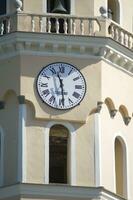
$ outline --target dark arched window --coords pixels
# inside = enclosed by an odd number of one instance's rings
[[[112,19],[114,21],[118,23],[120,23],[120,5],[118,0],[108,0],[108,17]]]
[[[126,157],[126,148],[124,143],[122,139],[120,138],[116,138],[115,143],[115,172],[116,188],[116,193],[121,196],[127,198],[127,174]]]
[[[68,145],[68,136],[69,134],[68,129],[61,125],[55,125],[50,129],[49,142],[49,183],[65,183],[69,182],[67,180],[67,155],[68,149],[67,151]]]
[[[0,0],[0,15],[2,15],[6,14],[6,0]]]
[[[47,12],[49,13],[64,14],[70,14],[70,0],[47,0]],[[59,33],[64,33],[64,20],[61,16],[59,19],[58,17],[59,29]],[[51,31],[52,33],[56,32],[56,24],[57,20],[56,18],[52,18],[50,19],[51,23]],[[68,24],[68,19],[67,22]]]
[[[109,18],[118,23],[120,23],[120,5],[118,0],[108,0],[108,18]]]
[[[70,0],[47,0],[47,12],[52,13],[69,14],[70,12]]]

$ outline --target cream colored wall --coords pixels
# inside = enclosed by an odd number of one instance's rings
[[[23,11],[26,12],[33,13],[31,12],[35,13],[39,13],[37,14],[41,13],[40,14],[44,12],[45,8],[45,6],[44,1],[46,0],[40,0],[36,1],[34,0],[30,0],[26,1],[28,0],[23,0]]]
[[[122,0],[121,5],[122,3],[121,7],[122,11],[122,16],[121,14],[122,18],[122,23],[123,27],[132,33],[133,33],[133,1],[131,0],[128,1],[128,4],[126,0]]]
[[[107,108],[103,108],[101,114],[101,158],[102,180],[102,185],[104,185],[104,187],[113,192],[117,191],[116,190],[115,179],[115,163],[114,144],[116,136],[119,136],[124,139],[127,145],[127,149],[128,153],[127,152],[128,162],[127,166],[128,172],[128,186],[129,194],[128,194],[130,197],[131,198],[133,194],[132,189],[133,181],[133,174],[131,168],[131,167],[133,164],[133,162],[132,157],[130,152],[132,152],[132,135],[133,125],[131,124],[127,127],[124,123],[120,114],[118,113],[114,119],[111,119],[108,111]],[[124,173],[126,177],[126,169]],[[127,187],[125,184],[125,188]]]
[[[0,99],[2,100],[3,97],[8,90],[12,90],[16,92],[19,96],[20,86],[20,69],[19,65],[20,61],[19,55],[18,57],[16,57],[0,60],[0,86],[3,86],[0,89]]]
[[[107,0],[94,0],[94,16],[100,16],[101,15],[99,10],[101,6],[102,7],[103,7],[107,9]]]
[[[20,83],[19,79],[20,75],[19,58],[20,57],[13,57],[15,58],[10,58],[1,60],[0,63],[0,100],[4,101],[5,105],[4,109],[0,110],[0,126],[2,127],[4,134],[4,181],[4,185],[9,185],[17,182],[17,171],[18,153],[17,155],[18,149],[18,104],[17,95],[19,95],[20,87]]]
[[[30,183],[44,183],[44,164],[45,166],[44,159],[44,127],[45,123],[44,121],[36,120],[35,119],[33,107],[29,104],[27,104],[27,116],[26,125],[27,123],[26,132],[26,147],[27,151],[26,155],[27,155],[26,161],[27,173],[27,182]]]
[[[75,14],[78,16],[90,16],[88,17],[94,16],[94,1],[88,0],[81,0],[83,1],[79,0],[75,0]]]
[[[129,197],[131,198],[133,195],[132,186],[133,188],[133,174],[131,168],[132,165],[133,167],[133,161],[131,152],[133,151],[132,144],[133,137],[132,133],[133,127],[133,119],[130,120],[132,121],[128,124],[130,125],[125,125],[122,116],[119,111],[119,107],[120,105],[124,105],[126,106],[130,116],[132,117],[133,108],[132,104],[133,94],[133,88],[130,86],[133,85],[133,81],[132,77],[125,73],[103,62],[102,71],[102,99],[104,102],[105,98],[109,97],[113,100],[115,107],[118,111],[113,120],[109,115],[109,111],[106,105],[104,104],[100,115],[101,117],[101,158],[102,168],[101,166],[102,172],[102,185],[103,185],[108,189],[112,191],[115,191],[115,176],[114,153],[114,140],[116,136],[121,136],[125,142],[125,144],[127,147],[127,155],[128,183]],[[126,175],[126,170],[125,173]]]
[[[102,98],[103,100],[108,97],[110,97],[113,101],[117,109],[118,109],[120,105],[125,105],[127,108],[129,112],[129,115],[132,116],[133,109],[132,107],[133,89],[132,87],[133,83],[133,77],[116,68],[108,64],[103,61],[102,68],[102,92]],[[129,96],[130,93],[130,98]],[[112,89],[113,88],[115,89]]]
[[[17,173],[18,151],[18,110],[18,106],[17,99],[14,93],[10,91],[10,92],[7,93],[4,99],[5,101],[5,109],[1,110],[0,111],[0,124],[3,130],[4,140],[4,181],[3,185],[8,185],[15,184],[17,181]]]
[[[27,154],[26,152],[27,158],[27,182],[30,183],[44,183],[45,171],[45,167],[44,156],[45,154],[44,149],[46,142],[44,139],[45,137],[46,130],[48,123],[48,121],[44,120],[35,119],[33,107],[28,104],[27,105],[27,112],[26,133],[26,143]],[[93,116],[91,116],[85,125],[83,125],[79,123],[70,123],[75,127],[76,137],[76,185],[81,186],[94,186],[95,184],[94,165],[94,131]],[[59,123],[57,120],[57,124]]]
[[[95,135],[94,120],[94,115],[90,115],[92,116],[89,116],[87,123],[81,126],[76,129],[76,133],[77,137],[76,136],[76,141],[77,155],[76,153],[77,161],[77,181],[77,185],[82,186],[95,186],[95,163],[94,159],[95,159],[94,153],[95,155],[94,148],[94,139]]]

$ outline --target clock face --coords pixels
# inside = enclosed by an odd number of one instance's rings
[[[80,72],[80,71],[70,64],[58,62],[59,63],[54,63],[50,64],[42,69],[38,76],[37,81],[37,90],[39,95],[43,101],[44,102],[50,106],[57,109],[69,109],[74,107],[79,104],[84,97],[86,89],[86,85],[85,80],[83,76]]]

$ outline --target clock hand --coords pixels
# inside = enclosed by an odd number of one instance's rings
[[[62,78],[61,80],[61,88],[62,100],[62,104],[64,107],[64,99],[65,101],[64,96],[63,83],[63,82]]]
[[[58,72],[57,76],[59,79],[61,91],[62,99],[62,104],[64,107],[64,96],[63,83],[63,79],[60,78],[59,74]]]

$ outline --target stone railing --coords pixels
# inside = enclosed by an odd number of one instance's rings
[[[109,37],[126,47],[132,50],[133,50],[133,34],[125,30],[120,26],[116,23],[106,18],[100,17],[95,18],[85,17],[79,17],[67,15],[52,14],[42,15],[36,14],[22,13],[23,12],[15,14],[2,16],[0,18],[0,35],[8,34],[9,33],[18,31],[29,32],[35,32],[53,34],[75,35],[87,36],[91,36],[96,37],[94,36],[105,37]]]
[[[112,21],[108,29],[110,37],[114,40],[130,49],[132,49],[133,51],[133,34],[132,34],[119,26],[119,25],[113,22]]]

